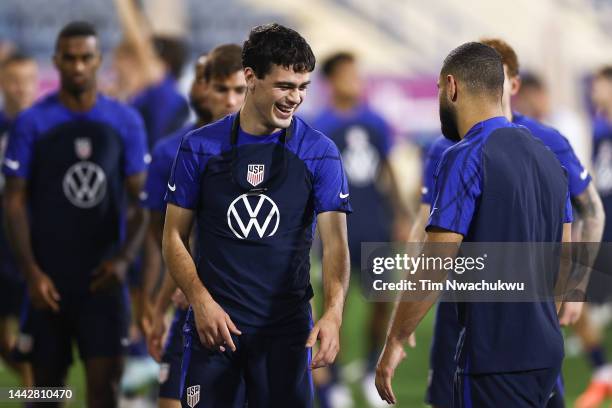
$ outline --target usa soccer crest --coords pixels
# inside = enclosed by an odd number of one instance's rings
[[[200,398],[200,385],[195,385],[187,388],[186,393],[187,404],[190,408],[194,408],[197,403],[199,402]]]
[[[87,138],[75,138],[75,152],[78,158],[82,160],[86,160],[89,159],[92,153],[92,146],[91,139]]]
[[[248,164],[247,179],[248,183],[255,187],[261,183],[264,179],[265,167],[263,164]]]

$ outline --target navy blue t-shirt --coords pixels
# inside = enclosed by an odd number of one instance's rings
[[[60,292],[86,292],[94,269],[104,260],[115,255],[123,238],[124,225],[125,189],[125,177],[145,171],[147,152],[143,122],[134,110],[103,95],[98,95],[96,103],[89,112],[77,113],[69,110],[60,101],[57,93],[53,93],[19,115],[11,131],[3,168],[4,175],[28,179],[31,238],[34,255],[42,270],[51,277]]]
[[[18,273],[13,255],[6,236],[4,228],[0,228],[0,276],[4,279],[16,280],[21,280],[21,274]],[[8,144],[8,136],[12,121],[8,118],[4,112],[0,111],[0,163],[3,162],[7,144]],[[0,173],[0,224],[3,219],[3,203],[2,196],[4,191],[5,181],[4,176]]]
[[[153,211],[165,212],[166,207],[165,196],[172,166],[183,137],[189,132],[195,129],[195,124],[188,124],[172,134],[160,140],[153,149],[151,162],[148,167],[147,178],[141,199],[141,203],[143,207]]]
[[[332,108],[326,108],[313,122],[313,127],[328,136],[337,146],[341,153],[351,193],[351,205],[353,209],[353,214],[348,220],[348,238],[352,264],[359,266],[361,260],[361,242],[387,242],[391,240],[391,233],[392,211],[386,196],[379,191],[377,184],[382,161],[388,159],[391,146],[391,140],[390,129],[384,120],[364,104],[349,112],[339,112]]]
[[[131,104],[140,114],[144,121],[148,143],[148,148],[151,150],[158,140],[172,133],[182,127],[189,116],[189,107],[187,101],[177,90],[177,85],[175,80],[171,75],[167,75],[162,81],[147,88],[138,95],[134,97]]]
[[[461,234],[466,242],[560,242],[562,238],[563,224],[572,221],[567,177],[557,158],[542,142],[534,138],[526,128],[512,124],[505,117],[496,117],[476,124],[461,141],[446,150],[435,173],[434,196],[428,228],[433,226]],[[520,371],[558,366],[563,356],[563,344],[554,302],[532,303],[458,303],[457,310],[462,329],[457,356],[459,367],[467,373],[482,373]]]
[[[569,142],[560,132],[553,128],[545,125],[528,116],[513,111],[513,123],[519,125],[525,126],[531,132],[533,136],[542,141],[555,155],[561,164],[567,171],[570,195],[572,198],[581,194],[592,180],[590,175],[579,160]],[[422,202],[426,204],[432,204],[433,178],[435,170],[445,150],[454,144],[453,142],[441,135],[432,144],[428,152],[424,168],[423,179]]]
[[[196,212],[198,243],[196,263],[199,277],[213,297],[230,316],[242,332],[284,332],[309,330],[311,323],[309,300],[313,296],[309,273],[309,253],[314,233],[317,214],[329,211],[351,212],[348,187],[339,153],[332,141],[297,117],[293,118],[292,135],[282,146],[281,139],[282,131],[268,136],[252,136],[240,130],[236,149],[232,149],[230,143],[231,128],[236,115],[230,115],[219,121],[188,133],[183,139],[174,164],[168,185],[167,202]]]

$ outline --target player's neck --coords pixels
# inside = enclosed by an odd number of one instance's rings
[[[510,100],[504,100],[503,98],[502,103],[502,108],[504,116],[511,122],[513,121],[513,114],[511,105]]]
[[[71,93],[64,89],[60,89],[59,95],[59,99],[62,104],[70,110],[76,112],[84,112],[88,111],[93,108],[96,102],[97,98],[97,91],[94,87],[93,89],[77,94]]]
[[[356,108],[359,104],[359,99],[350,97],[345,97],[338,95],[333,95],[331,99],[331,104],[334,110],[341,112],[347,112],[351,111]]]
[[[486,104],[471,104],[469,107],[458,114],[458,129],[462,139],[473,126],[480,122],[496,117],[505,116],[501,105],[495,104],[490,105]]]
[[[240,128],[245,132],[252,135],[269,135],[281,129],[271,127],[263,121],[261,120],[261,116],[253,104],[248,102],[248,98],[244,105],[240,111]]]
[[[20,112],[22,110],[18,104],[12,103],[9,100],[5,99],[5,103],[3,111],[5,115],[8,119],[12,119],[16,117]]]

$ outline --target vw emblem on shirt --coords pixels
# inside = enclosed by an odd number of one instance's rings
[[[95,163],[87,161],[81,161],[70,167],[66,173],[63,180],[63,190],[65,195],[70,202],[77,207],[85,209],[91,208],[99,204],[105,196],[107,183],[106,176],[102,168]]]
[[[373,183],[377,174],[380,159],[379,155],[374,146],[370,143],[367,130],[360,126],[353,126],[346,131],[346,147],[342,154],[344,164],[348,180],[353,186],[364,186]]]
[[[237,238],[242,239],[249,238],[253,229],[259,238],[270,237],[274,235],[278,228],[280,220],[280,215],[279,210],[275,202],[270,198],[263,194],[242,194],[233,201],[230,205],[227,212],[227,220],[229,228]]]

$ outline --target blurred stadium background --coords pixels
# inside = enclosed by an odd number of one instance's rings
[[[558,127],[570,140],[583,163],[590,163],[592,109],[588,100],[589,79],[595,69],[612,62],[612,2],[605,0],[466,0],[459,2],[447,0],[248,0],[144,0],[140,2],[154,33],[178,36],[188,41],[191,59],[219,44],[230,42],[242,43],[253,26],[275,20],[299,30],[310,43],[319,59],[337,50],[350,50],[358,56],[367,82],[366,95],[372,107],[386,118],[393,127],[395,140],[394,163],[401,176],[404,197],[414,209],[418,204],[422,152],[439,132],[436,80],[443,57],[459,43],[484,37],[500,37],[509,42],[517,52],[523,70],[538,74],[543,78],[550,95],[550,107],[546,113],[548,122]],[[121,39],[122,34],[113,0],[1,0],[0,5],[0,42],[3,50],[11,45],[35,57],[41,67],[41,95],[57,87],[57,75],[51,64],[54,40],[60,27],[75,19],[91,21],[98,28],[105,59],[101,80],[103,86],[113,81],[112,51]],[[357,407],[367,406],[358,385],[364,360],[363,328],[368,311],[357,284],[353,284],[348,302],[343,335],[342,376],[350,384]],[[394,380],[401,407],[422,407],[428,367],[427,361],[433,320],[431,312],[417,332],[417,349],[410,352]],[[588,364],[579,354],[580,343],[569,336],[564,370],[569,407],[588,383],[590,376]],[[325,102],[327,90],[316,78],[301,112],[302,117],[313,117]],[[71,406],[84,406],[84,380],[82,366],[77,364],[71,371],[69,383],[78,396]],[[124,385],[129,389],[128,397],[154,392],[146,381]],[[0,387],[15,386],[19,383],[5,367],[0,367]],[[605,306],[596,310],[596,321],[603,325],[610,320],[610,311]],[[180,80],[185,93],[191,80],[191,69],[185,69]],[[143,402],[127,399],[124,406],[150,406]],[[141,375],[149,379],[151,368],[144,367]],[[612,337],[607,335],[607,350],[612,348]]]

